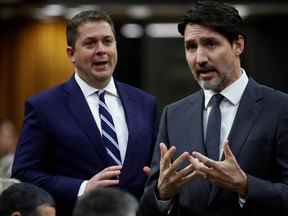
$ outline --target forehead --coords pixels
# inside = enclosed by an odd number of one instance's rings
[[[41,205],[37,207],[37,211],[40,216],[55,216],[56,214],[55,208],[50,206],[45,205]]]
[[[222,35],[214,30],[208,27],[202,25],[196,24],[187,24],[184,34],[184,40],[187,41],[203,39],[208,38],[213,38],[219,40],[226,40],[226,38]]]
[[[78,32],[78,36],[81,37],[102,36],[110,36],[114,37],[114,33],[113,33],[111,25],[108,22],[104,21],[95,21],[93,22],[86,22],[80,25],[77,30]]]

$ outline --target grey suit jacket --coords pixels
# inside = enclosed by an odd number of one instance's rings
[[[187,215],[219,215],[223,216],[248,215],[260,215],[266,213],[271,212],[275,215],[288,215],[288,96],[283,93],[259,84],[250,79],[241,99],[239,107],[229,135],[229,142],[231,149],[237,160],[240,166],[248,176],[248,196],[244,207],[240,208],[238,201],[238,194],[221,188],[214,185],[212,187],[206,180],[200,179],[194,180],[184,185],[174,199],[174,204],[170,215],[186,216]],[[197,151],[206,155],[207,151],[203,141],[203,118],[204,96],[203,91],[199,91],[173,104],[167,106],[163,112],[157,142],[155,148],[152,164],[152,174],[148,180],[144,195],[142,199],[139,214],[142,215],[161,215],[157,205],[154,193],[159,173],[159,162],[160,158],[159,147],[160,142],[166,143],[169,147],[173,145],[177,147],[175,158],[185,151],[191,152]]]

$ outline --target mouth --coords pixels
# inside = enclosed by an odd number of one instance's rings
[[[198,70],[197,73],[199,78],[206,81],[207,80],[211,80],[216,74],[217,76],[217,71],[215,69],[211,68],[212,69]]]
[[[93,67],[97,69],[98,70],[103,70],[107,69],[109,62],[110,61],[96,61],[94,62],[93,63]]]
[[[109,61],[97,61],[93,63],[93,65],[98,66],[104,66],[109,63],[107,62]]]

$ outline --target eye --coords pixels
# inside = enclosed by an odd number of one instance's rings
[[[218,43],[217,41],[213,40],[207,40],[207,42],[206,40],[204,44],[207,48],[212,49],[213,49],[217,47]]]
[[[197,44],[193,42],[186,42],[185,45],[185,49],[189,51],[192,51],[197,49]]]
[[[83,46],[88,49],[91,49],[95,47],[96,42],[92,40],[87,40],[89,41],[84,41]]]
[[[111,46],[114,42],[114,39],[111,37],[105,37],[103,40],[103,44],[107,46]]]

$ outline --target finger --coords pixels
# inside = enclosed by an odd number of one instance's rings
[[[181,170],[177,172],[176,176],[178,176],[175,178],[183,178],[195,171],[195,170],[192,164],[190,164]]]
[[[114,171],[109,171],[101,172],[97,175],[94,177],[96,177],[95,180],[108,180],[113,178],[119,176],[121,172],[119,171],[121,170],[116,170]]]
[[[159,146],[160,147],[160,151],[161,159],[163,158],[167,151],[167,147],[162,141]]]
[[[100,180],[102,181],[98,181],[95,185],[96,186],[97,185],[99,187],[106,187],[113,186],[119,184],[119,180]]]
[[[120,165],[114,165],[116,166],[111,166],[107,167],[100,172],[105,171],[103,172],[108,171],[112,171],[121,170],[122,168],[122,166]]]
[[[195,159],[192,155],[189,159],[189,160],[193,166],[196,171],[197,171],[198,175],[206,179],[208,174],[208,173],[212,172],[213,168],[208,167],[203,163],[196,158]]]
[[[205,173],[199,170],[197,170],[196,173],[196,175],[205,179],[209,178],[207,177],[209,176]]]
[[[217,161],[215,161],[211,159],[210,159],[202,154],[198,152],[193,152],[192,155],[209,168],[209,167],[213,167],[217,166]]]
[[[161,161],[160,162],[160,169],[163,171],[169,168],[171,164],[172,158],[174,155],[176,151],[176,149],[173,145],[164,155]]]
[[[231,150],[228,143],[228,140],[226,140],[224,144],[224,153],[225,159],[230,159],[228,158],[234,159],[235,158],[234,155]]]
[[[189,158],[189,153],[187,152],[185,152],[181,154],[171,165],[167,173],[167,175],[169,175],[175,172],[179,166],[184,160],[188,160]]]
[[[143,171],[145,175],[145,176],[149,176],[151,173],[151,168],[147,166],[145,166],[143,167]]]
[[[191,181],[196,178],[198,174],[196,173],[198,172],[194,171],[193,172],[186,176],[181,179],[180,185],[182,185],[186,183]]]
[[[196,158],[192,156],[190,156],[189,159],[189,161],[197,171],[199,169],[203,166],[206,166]]]

